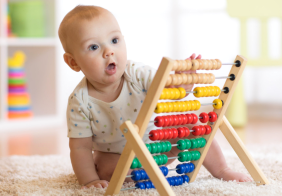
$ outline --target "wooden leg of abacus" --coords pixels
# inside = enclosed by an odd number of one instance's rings
[[[256,185],[269,184],[268,180],[248,151],[246,149],[243,143],[225,116],[224,115],[222,122],[222,123],[219,127],[221,131],[228,141],[248,171],[254,180],[254,181],[258,182],[260,182]]]

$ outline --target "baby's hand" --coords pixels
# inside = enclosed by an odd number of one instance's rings
[[[105,180],[97,180],[93,181],[81,187],[81,189],[85,189],[93,187],[99,188],[103,188],[108,187],[108,184],[109,182]]]

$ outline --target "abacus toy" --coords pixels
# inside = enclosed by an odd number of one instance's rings
[[[190,183],[194,181],[208,151],[216,132],[219,127],[247,169],[257,185],[265,184],[269,183],[265,176],[256,163],[247,151],[240,139],[224,115],[239,80],[245,67],[247,60],[242,56],[238,55],[232,65],[229,75],[225,77],[216,77],[210,73],[205,74],[199,73],[185,74],[185,73],[169,75],[171,71],[197,70],[201,69],[210,70],[220,69],[223,64],[218,59],[214,60],[194,59],[196,60],[173,60],[164,57],[152,82],[134,125],[131,121],[125,121],[120,127],[127,141],[105,194],[106,195],[118,194],[126,177],[130,177],[135,181],[144,180],[141,182],[137,182],[133,188],[147,189],[152,188],[156,188],[161,196],[171,196],[175,195],[170,186],[175,186],[180,185],[186,182]],[[200,87],[195,87],[192,92],[187,92],[182,88],[164,88],[164,86],[186,84],[212,84],[214,80],[221,78],[227,78],[223,89],[214,86]],[[178,114],[159,116],[154,119],[154,124],[161,129],[152,130],[147,135],[150,139],[156,142],[145,145],[142,139],[144,135],[151,116],[153,112],[160,113],[180,112],[183,114]],[[175,169],[171,169],[182,175],[165,178],[169,170],[164,166],[160,166],[167,163],[169,159],[177,159],[181,162],[190,162],[179,164]],[[201,103],[197,100],[189,101],[180,100],[185,97],[187,93],[193,93],[195,97],[220,96],[211,103]],[[194,111],[205,105],[212,105],[214,109],[208,113],[203,112],[198,116],[193,113],[187,113],[187,111]],[[175,157],[168,157],[164,154],[160,154],[153,156],[150,154],[169,152],[173,147],[177,147],[181,152]],[[195,124],[199,120],[207,125],[194,126],[191,130],[185,126],[185,124]],[[176,138],[180,138],[176,144],[172,144],[168,141],[162,141]],[[134,169],[143,167],[143,169],[132,171],[131,175],[126,176],[129,168]],[[173,100],[178,99],[174,102],[158,102],[159,99],[168,99]],[[191,133],[199,138],[192,139],[186,139]]]

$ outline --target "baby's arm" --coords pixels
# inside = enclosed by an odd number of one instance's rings
[[[79,184],[83,185],[82,189],[83,188],[94,186],[98,188],[103,188],[108,186],[108,182],[104,180],[100,180],[100,179],[96,171],[93,159],[92,150],[92,137],[87,137],[85,138],[69,138],[70,156],[71,160],[73,169],[77,178],[79,182]]]

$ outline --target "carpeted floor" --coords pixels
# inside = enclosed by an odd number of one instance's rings
[[[42,195],[46,196],[51,195],[94,195],[99,196],[104,194],[105,190],[93,188],[86,190],[81,190],[72,169],[69,157],[52,155],[48,156],[13,156],[0,159],[0,195]],[[211,176],[204,167],[201,168],[195,182],[172,188],[177,195],[226,195],[230,196],[247,195],[253,196],[264,195],[282,195],[282,144],[269,146],[247,146],[247,147],[269,180],[271,184],[263,186],[257,186],[253,184],[239,184],[235,182],[227,182],[216,179]],[[229,166],[236,171],[248,173],[245,168],[232,150],[225,150],[224,153]],[[138,190],[122,191],[119,195],[124,196],[147,195],[145,196],[159,195],[156,190],[151,189],[149,190]],[[133,183],[126,183],[123,188],[133,186]],[[178,163],[174,162],[171,167],[175,167]]]

